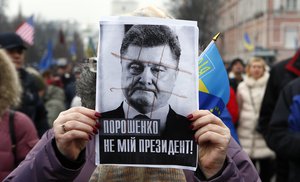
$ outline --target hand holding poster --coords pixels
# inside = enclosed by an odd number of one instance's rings
[[[100,121],[101,127],[100,133],[97,139],[97,157],[98,164],[114,164],[132,166],[141,166],[190,169],[195,170],[197,165],[197,146],[193,137],[194,133],[190,128],[190,122],[185,116],[196,110],[198,106],[198,77],[197,73],[198,31],[196,23],[189,21],[152,18],[130,17],[107,17],[100,20],[99,51],[97,70],[96,110],[100,112],[102,116]]]

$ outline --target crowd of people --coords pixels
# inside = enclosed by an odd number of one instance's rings
[[[0,133],[2,140],[0,147],[0,180],[7,181],[144,181],[260,181],[267,182],[276,180],[278,182],[286,181],[293,182],[298,180],[300,175],[299,139],[300,125],[300,81],[298,77],[300,73],[300,50],[291,58],[269,67],[263,58],[256,57],[246,60],[239,58],[233,59],[227,73],[230,85],[230,98],[225,111],[228,115],[234,127],[230,130],[224,123],[227,118],[223,115],[217,117],[208,110],[202,109],[197,110],[185,117],[176,115],[177,120],[182,121],[186,133],[180,134],[194,139],[199,146],[198,163],[196,171],[167,168],[134,167],[111,165],[95,165],[95,135],[100,127],[98,119],[107,115],[112,118],[117,117],[113,112],[99,113],[95,111],[96,83],[97,70],[95,68],[95,58],[90,58],[80,68],[71,64],[66,60],[61,60],[58,65],[41,73],[30,67],[25,67],[25,53],[28,48],[16,33],[1,33],[0,38]],[[154,7],[146,7],[133,12],[131,16],[153,16],[163,18],[172,18],[164,12]],[[162,47],[176,46],[176,36],[170,46],[164,41],[160,41],[156,44],[143,45],[145,50],[155,50]],[[126,99],[120,107],[133,105],[132,109],[139,104],[132,95],[125,92]],[[133,37],[139,33],[146,34],[141,30],[131,36],[123,53],[128,54],[127,50],[140,45],[133,41]],[[128,62],[120,62],[128,69],[130,74],[142,74],[143,70],[136,68],[141,65],[128,66]],[[181,53],[179,48],[179,54],[170,49],[166,50],[168,57],[176,58]],[[145,83],[136,79],[136,84],[150,84],[154,81]],[[146,109],[141,111],[137,106],[137,113],[145,114]],[[143,68],[153,69],[148,62]],[[122,79],[134,79],[127,74]],[[167,132],[177,132],[175,126]],[[143,100],[140,96],[136,96],[138,101]],[[171,110],[169,106],[165,116]],[[133,69],[140,72],[131,73]]]
[[[238,110],[240,114],[231,113],[238,135],[241,146],[251,159],[258,171],[262,181],[274,181],[278,182],[289,181],[298,181],[299,171],[299,164],[294,155],[298,152],[297,137],[299,130],[299,116],[297,84],[299,73],[300,49],[293,55],[287,59],[274,64],[269,67],[263,59],[258,57],[254,57],[246,61],[239,58],[233,59],[228,70],[231,90],[237,89],[231,95],[227,108],[231,110]],[[233,104],[228,105],[231,102],[236,102],[237,105]],[[237,117],[236,121],[233,119]]]

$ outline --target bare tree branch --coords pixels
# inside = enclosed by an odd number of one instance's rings
[[[169,3],[170,10],[175,17],[176,18],[181,19],[192,20],[197,21],[199,29],[199,42],[200,48],[202,47],[206,47],[211,40],[214,35],[218,32],[217,27],[217,14],[218,0],[174,0]]]

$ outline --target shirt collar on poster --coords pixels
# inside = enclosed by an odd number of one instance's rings
[[[168,103],[167,105],[157,110],[152,112],[152,113],[143,114],[141,115],[145,115],[150,118],[153,119],[161,118],[160,123],[160,129],[163,131],[166,125],[167,116],[169,112],[169,107]],[[125,114],[125,118],[133,118],[138,115],[140,115],[142,114],[133,108],[134,107],[129,106],[127,102],[125,100],[123,103],[123,109]]]

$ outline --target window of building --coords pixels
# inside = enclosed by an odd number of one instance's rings
[[[285,30],[285,48],[290,49],[296,49],[298,46],[298,32],[296,28],[289,28]]]
[[[296,10],[297,8],[297,0],[286,0],[286,6],[287,10]]]
[[[280,10],[281,4],[280,0],[274,0],[273,3],[273,9],[276,10]]]

